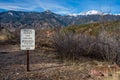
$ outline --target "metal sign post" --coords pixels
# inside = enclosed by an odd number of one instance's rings
[[[29,72],[30,71],[29,66],[29,51],[28,49],[26,55],[27,53],[27,72]]]
[[[21,29],[21,50],[26,50],[27,60],[27,69],[28,73],[30,71],[29,64],[30,66],[29,61],[29,56],[30,50],[34,50],[35,48],[35,30],[33,29]]]

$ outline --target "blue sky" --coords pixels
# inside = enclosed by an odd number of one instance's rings
[[[5,11],[11,10],[20,11],[28,11],[32,12],[30,11],[41,12],[47,10],[51,10],[53,12],[60,14],[77,14],[81,12],[85,12],[89,10],[96,10],[101,11],[107,13],[111,13],[116,14],[120,13],[120,0],[0,0],[0,12]]]

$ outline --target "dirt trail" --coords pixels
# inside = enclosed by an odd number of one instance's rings
[[[20,51],[18,47],[19,46],[11,45],[0,45],[0,80],[94,80],[88,73],[80,71],[80,67],[75,67],[65,63],[63,63],[55,57],[55,52],[47,51],[43,50],[35,51],[30,51],[30,72],[26,72],[26,56],[25,51]]]
[[[0,45],[0,52],[13,52],[21,50],[20,49],[18,45],[11,45],[7,44],[9,45]]]
[[[58,63],[58,61],[57,60],[52,57],[54,57],[53,55],[49,55],[49,53],[47,56],[46,52],[44,56],[43,52],[44,54],[44,51],[34,52],[36,51],[30,51],[30,68],[31,72],[27,73],[29,72],[26,72],[26,56],[25,51],[20,51],[19,47],[16,45],[0,45],[0,80],[15,80],[21,78],[21,80],[25,80],[23,79],[28,77],[28,78],[32,75],[30,74],[35,74],[40,75],[37,77],[40,77],[36,80],[40,80],[38,79],[43,77],[41,77],[41,73],[50,71],[51,70],[61,66],[62,68],[63,63],[62,65]],[[34,80],[34,78],[32,79]],[[44,78],[44,75],[43,76]]]

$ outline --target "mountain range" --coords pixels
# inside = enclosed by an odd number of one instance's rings
[[[68,26],[72,25],[76,25],[83,24],[92,23],[104,21],[105,22],[112,21],[116,21],[120,20],[120,15],[104,13],[99,11],[93,10],[91,10],[87,12],[82,12],[78,14],[61,15],[54,13],[49,10],[42,12],[30,12],[16,11],[12,11],[0,12],[0,27],[15,28],[39,28],[43,29],[50,28],[56,28]]]

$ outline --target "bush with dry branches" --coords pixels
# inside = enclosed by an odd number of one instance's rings
[[[81,55],[84,55],[88,53],[91,47],[91,44],[95,42],[93,40],[89,35],[81,34],[76,34],[68,32],[67,33],[61,32],[56,33],[53,37],[53,43],[54,47],[58,53],[58,56],[63,59],[63,58],[66,59],[79,59]]]
[[[99,48],[99,52],[102,56],[105,61],[109,61],[110,63],[114,63],[118,62],[118,58],[119,60],[118,55],[120,55],[120,48],[119,41],[119,37],[114,34],[111,34],[105,31],[102,31],[99,35],[96,40],[97,40],[97,44],[96,45],[98,46],[95,46]]]
[[[104,31],[102,31],[96,38],[86,34],[78,34],[67,32],[69,33],[60,32],[56,33],[53,37],[53,44],[55,49],[58,53],[58,56],[63,59],[63,58],[68,59],[79,59],[81,55],[82,57],[83,55],[86,56],[87,54],[87,57],[91,57],[92,55],[92,58],[97,59],[104,59],[104,60],[109,62],[111,63],[115,63],[119,64],[120,59],[119,55],[120,57],[120,38],[114,34],[109,34],[108,32]]]

